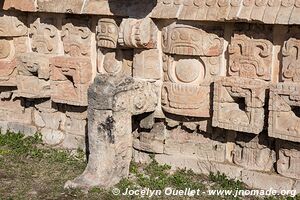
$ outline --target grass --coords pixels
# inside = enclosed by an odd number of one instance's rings
[[[105,190],[98,188],[91,189],[88,194],[78,190],[64,190],[63,187],[65,182],[72,179],[81,174],[87,164],[82,150],[78,150],[75,154],[64,150],[51,149],[47,148],[42,144],[41,135],[37,134],[32,137],[26,137],[22,134],[9,132],[6,134],[0,134],[0,200],[13,199],[60,199],[64,200],[73,199],[99,199],[103,200],[128,199],[142,199],[135,196],[114,196],[110,190]],[[147,188],[155,190],[169,188],[185,190],[185,188],[198,189],[205,191],[208,189],[245,189],[245,185],[239,181],[236,181],[228,178],[223,174],[218,173],[207,176],[196,174],[189,170],[183,170],[172,171],[170,166],[166,165],[161,165],[153,158],[150,164],[144,165],[132,162],[130,166],[130,176],[114,186],[124,192],[126,188],[135,189]],[[188,198],[192,199],[215,200],[220,199],[241,199],[230,196],[226,197],[209,196],[201,195],[196,198]],[[150,199],[186,199],[186,198],[170,196],[160,196]],[[300,197],[294,198],[280,198],[288,200],[300,200]],[[266,200],[272,200],[276,198],[266,198]],[[253,197],[243,199],[258,199]]]

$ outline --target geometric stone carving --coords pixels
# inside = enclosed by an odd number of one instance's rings
[[[213,126],[230,130],[253,133],[258,134],[263,130],[264,122],[264,114],[265,94],[267,86],[264,81],[250,79],[237,77],[224,77],[214,83],[214,89],[213,112]]]
[[[110,48],[115,49],[117,46],[119,30],[119,28],[117,24],[115,19],[109,18],[103,18],[98,21],[97,32],[96,39],[97,37],[97,43],[98,47]]]
[[[17,75],[16,64],[15,55],[12,53],[16,53],[15,50],[15,48],[12,41],[4,39],[0,39],[0,86],[16,86],[16,73]]]
[[[73,57],[80,56],[90,56],[91,54],[91,32],[89,28],[89,20],[81,19],[67,19],[64,24],[62,30],[62,38],[64,49],[65,54]]]
[[[282,139],[296,142],[300,142],[300,86],[296,84],[290,83],[279,83],[270,88],[269,113],[269,126],[268,133],[270,137],[278,138]]]
[[[147,49],[156,48],[157,40],[157,28],[156,26],[150,18],[146,18],[142,19],[123,19],[123,20],[120,26],[120,31],[118,41],[121,47],[122,46],[132,48],[142,48]]]
[[[0,37],[9,37],[22,36],[27,34],[28,30],[28,29],[25,24],[16,17],[14,16],[3,15],[3,12],[2,15],[0,18]],[[19,18],[21,17],[20,15]]]
[[[291,38],[285,42],[282,49],[283,59],[282,79],[285,81],[287,81],[300,82],[300,57],[299,59],[300,53],[300,39]]]
[[[273,169],[273,166],[276,161],[276,156],[275,151],[271,150],[271,143],[268,139],[267,137],[258,136],[258,135],[253,137],[253,135],[247,134],[238,134],[238,139],[237,137],[236,145],[232,153],[233,153],[233,161],[234,163],[243,167],[247,169],[253,170],[270,171]]]
[[[164,111],[174,114],[187,116],[202,117],[209,117],[210,115],[209,110],[210,112],[210,89],[209,85],[200,85],[204,82],[205,76],[205,67],[201,59],[197,58],[183,57],[175,57],[164,55],[163,58],[164,64],[163,68],[164,72],[164,81],[162,89],[162,107]]]
[[[151,49],[149,50],[135,50],[133,64],[133,76],[136,77],[146,79],[160,79],[162,75],[162,63],[160,54],[158,49]]]
[[[212,33],[208,33],[203,30],[193,26],[173,23],[167,27],[163,28],[162,33],[162,40],[163,38],[162,44],[163,52],[165,53],[181,55],[185,55],[214,56],[218,56],[222,54],[223,50],[223,39]]]
[[[92,79],[92,66],[91,62],[89,58],[81,57],[69,57],[61,56],[59,57],[55,57],[50,59],[51,69],[51,84],[50,82],[51,90],[51,100],[57,103],[61,103],[78,106],[88,106],[87,99],[87,90]]]
[[[280,140],[277,140],[276,147],[278,159],[276,164],[278,173],[284,176],[292,178],[300,179],[300,173],[299,169],[300,163],[300,145],[296,143],[289,142]]]
[[[32,19],[35,21],[30,25],[30,34],[32,42],[31,43],[32,49],[34,52],[48,54],[55,54],[59,53],[60,46],[59,45],[60,40],[58,31],[55,25],[58,26],[57,21],[53,15],[53,17],[49,16],[43,16],[36,19]]]
[[[18,68],[17,82],[18,92],[18,96],[29,98],[45,98],[50,97],[50,77],[49,58],[42,54],[34,53],[28,53],[19,56],[19,60],[17,70]]]
[[[244,35],[235,34],[231,39],[231,43],[228,48],[229,56],[229,68],[228,73],[232,76],[238,76],[248,78],[256,78],[266,80],[271,80],[272,49],[272,44],[270,41],[263,39],[253,39]]]

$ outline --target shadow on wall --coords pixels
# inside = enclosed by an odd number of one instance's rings
[[[157,1],[155,0],[148,0],[144,1],[138,0],[107,0],[109,4],[110,11],[115,15],[127,16],[132,17],[139,18],[143,18],[149,14],[153,9],[156,5]]]

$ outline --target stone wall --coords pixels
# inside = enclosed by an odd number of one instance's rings
[[[274,0],[214,0],[170,0],[146,1],[74,0],[57,1],[53,0],[4,0],[0,20],[0,90],[1,105],[0,124],[1,128],[32,134],[37,131],[42,133],[44,142],[52,146],[72,149],[88,147],[91,154],[86,171],[76,179],[67,183],[67,187],[111,186],[127,175],[131,157],[137,161],[147,162],[151,153],[159,162],[182,168],[189,168],[204,174],[220,171],[231,177],[240,179],[251,187],[300,190],[300,59],[300,1]]]

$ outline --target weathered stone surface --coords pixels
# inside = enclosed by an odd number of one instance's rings
[[[67,13],[80,13],[84,3],[84,0],[66,0],[62,1],[58,0],[37,0],[38,11],[50,12]]]
[[[37,133],[37,128],[34,126],[27,124],[22,123],[24,122],[17,123],[19,122],[8,122],[7,127],[8,130],[15,133],[21,133],[27,136],[32,136]]]
[[[237,140],[236,145],[232,153],[233,155],[233,162],[238,165],[250,170],[269,171],[273,170],[273,166],[276,161],[276,158],[275,151],[271,150],[272,146],[272,143],[267,140],[267,138],[262,136],[263,135],[253,137],[252,135],[239,134]]]
[[[66,57],[60,56],[62,57],[55,57],[50,59],[51,67],[51,80],[50,84],[52,92],[51,97],[52,101],[59,103],[63,103],[71,105],[83,106],[87,106],[87,90],[92,79],[92,67],[91,62],[89,58],[79,57]]]
[[[123,20],[120,26],[120,30],[119,34],[118,41],[121,46],[123,46],[131,48],[140,48],[147,49],[156,48],[157,38],[157,31],[158,31],[156,26],[150,18],[138,19],[132,19],[128,18],[130,19],[123,19]]]
[[[3,8],[4,10],[15,9],[23,11],[30,11],[28,12],[36,11],[36,5],[35,0],[21,0],[23,1],[15,0],[5,0],[4,3]]]
[[[34,53],[26,53],[28,54],[23,54],[18,57],[18,64],[17,68],[18,72],[17,78],[18,96],[22,97],[31,98],[45,98],[50,97],[50,75],[49,58],[45,55]]]
[[[300,142],[300,132],[299,105],[300,107],[299,94],[300,88],[297,84],[287,83],[280,83],[270,88],[269,112],[269,126],[268,133],[270,137],[278,138],[291,141]]]
[[[44,129],[41,129],[42,138],[43,142],[47,144],[47,145],[56,146],[60,145],[63,141],[65,138],[65,134],[63,132],[56,130],[46,128],[42,128]]]
[[[102,18],[98,21],[97,32],[97,43],[98,47],[110,48],[114,49],[117,48],[117,44],[119,35],[119,28],[116,20],[112,18]]]
[[[224,77],[215,83],[214,88],[214,98],[213,105],[214,109],[213,120],[213,126],[227,129],[232,130],[244,132],[248,132],[258,134],[263,130],[264,122],[264,114],[265,96],[267,85],[262,81],[257,80],[235,77]]]
[[[28,29],[24,23],[24,18],[22,18],[22,15],[21,15],[17,17],[12,15],[8,15],[2,14],[0,18],[0,36],[3,37],[8,37],[23,36],[27,34],[28,30]]]
[[[162,60],[158,49],[151,49],[149,50],[137,50],[133,53],[135,54],[133,62],[133,77],[147,79],[160,79],[162,76]]]
[[[223,51],[223,39],[217,35],[213,33],[208,33],[205,31],[196,27],[191,26],[182,24],[173,23],[169,26],[164,28],[162,31],[162,48],[164,53],[183,55],[188,55],[211,56],[219,56]]]
[[[62,38],[64,49],[65,54],[74,57],[78,57],[83,56],[87,57],[91,56],[91,36],[92,38],[91,32],[89,27],[90,23],[89,19],[85,19],[85,18],[80,19],[74,18],[76,19],[66,19],[62,28]]]
[[[272,48],[273,48],[272,44],[269,40],[265,39],[254,39],[243,34],[233,34],[235,35],[231,38],[231,42],[228,49],[229,55],[229,69],[228,73],[232,76],[238,76],[248,78],[254,78],[266,80],[271,80],[271,68],[270,64],[272,61]]]
[[[268,190],[271,188],[278,191],[285,190],[291,190],[294,183],[295,182],[291,179],[277,175],[278,174],[269,174],[260,172],[244,170],[242,172],[242,181],[250,187],[253,188],[258,188],[266,190]]]
[[[276,148],[277,154],[278,159],[276,164],[277,168],[277,172],[284,176],[293,178],[300,179],[299,165],[300,163],[300,154],[299,149],[300,151],[300,145],[296,143],[293,143],[280,140],[277,140],[276,144]]]
[[[31,20],[32,22],[30,26],[30,31],[31,45],[32,51],[39,53],[48,54],[56,54],[60,53],[61,46],[59,33],[57,28],[55,28],[59,26],[59,18],[56,17],[58,16],[50,15],[42,16],[31,16],[30,22]]]

